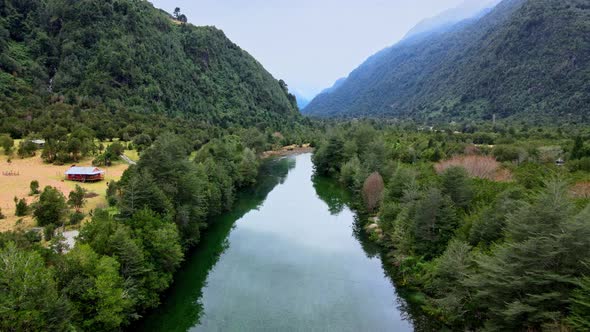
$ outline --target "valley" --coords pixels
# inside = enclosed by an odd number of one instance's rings
[[[346,4],[304,0],[287,6],[279,2],[179,1],[89,0],[4,0],[0,6],[0,331],[490,331],[569,332],[590,330],[590,7],[585,0],[430,0],[352,1]],[[363,52],[375,53],[348,74],[349,67]]]

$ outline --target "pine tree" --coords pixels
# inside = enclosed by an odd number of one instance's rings
[[[590,208],[584,210],[574,217],[571,202],[568,198],[565,184],[558,181],[547,183],[545,191],[538,195],[532,204],[524,204],[508,218],[506,229],[506,242],[498,247],[489,255],[482,255],[477,259],[478,273],[467,280],[466,284],[475,290],[474,299],[487,314],[486,328],[493,330],[514,330],[529,329],[538,330],[545,324],[558,322],[564,317],[570,301],[570,294],[576,284],[577,279],[590,272],[590,268],[582,263],[590,254]]]
[[[568,320],[572,327],[579,331],[586,331],[590,330],[590,277],[587,277],[581,280],[579,288],[574,292],[571,300],[572,304],[571,309],[571,314]]]
[[[442,174],[442,190],[444,194],[448,195],[456,206],[465,210],[469,207],[473,196],[473,192],[467,171],[461,167],[450,167]]]
[[[458,218],[452,203],[448,197],[442,194],[438,188],[433,188],[428,191],[423,199],[416,203],[413,221],[414,247],[417,254],[422,255],[429,259],[439,256],[445,249],[448,243],[453,236],[454,232],[458,226]]]

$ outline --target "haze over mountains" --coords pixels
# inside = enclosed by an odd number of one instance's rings
[[[586,121],[590,99],[590,84],[587,78],[590,73],[590,4],[581,0],[504,0],[489,12],[471,11],[472,17],[453,24],[448,24],[447,14],[419,25],[401,42],[374,55],[359,67],[337,88],[316,97],[304,110],[305,114],[316,116],[354,117],[365,116],[376,117],[411,118],[428,121],[459,119],[486,120],[495,115],[499,118],[534,119],[541,121]]]
[[[447,28],[457,23],[466,19],[482,16],[487,13],[498,4],[502,0],[467,0],[459,6],[448,10],[434,17],[425,19],[419,23],[408,32],[404,38],[407,39],[427,33],[431,33],[437,30]]]

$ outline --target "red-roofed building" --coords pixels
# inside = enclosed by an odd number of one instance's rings
[[[104,180],[105,171],[95,167],[83,167],[73,166],[65,172],[67,179],[72,181],[89,182],[99,181]]]

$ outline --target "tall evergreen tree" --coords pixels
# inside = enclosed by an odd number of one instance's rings
[[[582,331],[586,331],[590,330],[590,277],[585,277],[580,283],[579,288],[574,292],[571,300],[572,304],[571,309],[571,314],[568,320],[571,325],[577,330]]]
[[[515,330],[524,327],[531,329],[539,329],[545,325],[557,322],[564,316],[570,303],[570,294],[575,287],[577,279],[590,272],[590,268],[582,263],[590,254],[590,207],[574,216],[573,206],[567,197],[566,186],[561,181],[547,183],[547,189],[539,195],[532,204],[525,204],[508,218],[506,229],[506,243],[499,246],[489,255],[482,255],[477,259],[478,273],[465,282],[475,290],[474,299],[487,313],[486,329],[495,330]]]
[[[465,169],[461,167],[450,167],[442,174],[442,190],[444,194],[448,195],[456,206],[465,210],[469,207],[473,196],[473,192],[469,178],[469,176]]]
[[[442,194],[440,190],[436,188],[432,188],[426,193],[425,197],[415,204],[413,219],[414,246],[416,253],[430,259],[438,256],[445,250],[447,243],[451,240],[458,225],[459,220],[450,199],[446,196]]]

